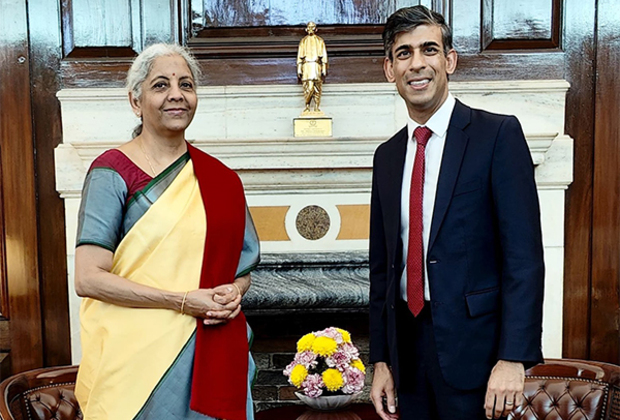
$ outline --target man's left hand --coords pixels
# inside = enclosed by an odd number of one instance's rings
[[[520,406],[523,400],[523,395],[525,374],[523,364],[519,362],[512,362],[500,360],[496,364],[491,373],[488,384],[485,400],[485,410],[487,419],[498,419],[506,416],[517,407]]]

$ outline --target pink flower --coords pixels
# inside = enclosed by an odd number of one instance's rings
[[[351,361],[351,356],[346,352],[342,351],[338,351],[331,356],[325,359],[326,363],[329,367],[336,368],[342,372],[348,365]]]
[[[317,355],[311,351],[304,351],[306,352],[296,353],[293,364],[294,363],[302,364],[308,369],[316,367],[317,363],[318,363],[317,359]]]
[[[288,377],[290,377],[290,375],[293,369],[298,363],[296,360],[294,360],[283,370],[283,374],[287,376]]]
[[[317,398],[322,395],[323,391],[324,383],[320,374],[312,374],[308,375],[302,384],[302,387],[305,395],[312,398]]]
[[[361,392],[364,386],[365,374],[356,368],[350,367],[343,372],[343,376],[345,383],[342,389],[343,393],[348,394],[352,394],[356,393]]]
[[[336,328],[332,327],[330,327],[315,333],[316,336],[321,336],[328,337],[333,339],[339,344],[343,342],[342,337],[342,335],[338,332]]]
[[[346,354],[349,358],[349,360],[354,360],[359,358],[359,351],[353,344],[349,343],[345,343],[340,346],[340,351]]]

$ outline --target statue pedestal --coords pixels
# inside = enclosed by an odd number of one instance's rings
[[[309,111],[311,112],[305,112],[299,117],[294,119],[294,137],[306,138],[309,137],[332,137],[332,118],[328,117],[321,111],[315,112]]]

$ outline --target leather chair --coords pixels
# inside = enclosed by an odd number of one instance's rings
[[[545,364],[535,366],[527,371],[524,394],[524,403],[509,416],[509,420],[620,420],[620,366],[610,364],[580,360],[560,359],[548,359]],[[46,420],[51,419],[68,420],[83,419],[73,392],[77,371],[77,366],[38,369],[21,373],[7,379],[0,384],[0,419],[5,420]]]
[[[511,420],[620,420],[620,366],[604,363],[581,360],[561,359],[547,359],[544,364],[535,366],[526,371],[526,379],[524,393],[524,402],[507,419]]]
[[[62,367],[45,368],[27,371],[10,377],[0,383],[0,419],[5,420],[82,420],[83,417],[74,394],[74,389],[78,366],[66,366]]]

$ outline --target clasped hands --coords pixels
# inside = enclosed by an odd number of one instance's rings
[[[191,291],[187,294],[183,309],[183,313],[199,318],[203,320],[204,325],[216,325],[225,323],[236,317],[241,311],[241,297],[240,289],[233,284],[225,284],[209,289],[199,289]]]

